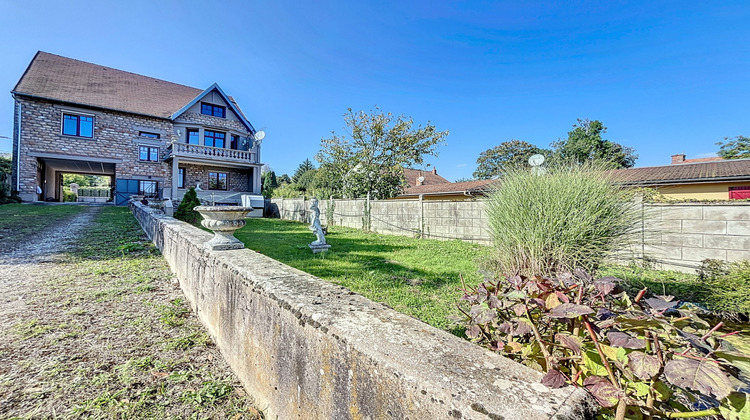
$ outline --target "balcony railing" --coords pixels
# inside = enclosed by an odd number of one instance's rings
[[[250,151],[230,149],[183,143],[174,143],[168,147],[166,158],[177,157],[181,157],[200,158],[214,161],[251,163],[257,163],[256,153]]]

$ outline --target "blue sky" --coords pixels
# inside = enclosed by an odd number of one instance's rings
[[[513,137],[545,147],[567,133],[578,118],[600,119],[608,128],[606,138],[636,148],[639,155],[637,166],[668,164],[673,153],[686,153],[688,158],[711,156],[724,136],[750,135],[750,24],[750,2],[480,2],[325,1],[305,2],[217,2],[141,1],[52,2],[0,0],[0,86],[7,94],[0,102],[0,136],[12,136],[12,89],[37,49],[204,89],[217,81],[227,93],[234,96],[255,126],[266,131],[262,158],[278,173],[291,173],[303,159],[314,157],[322,138],[344,130],[343,115],[347,108],[370,110],[375,104],[385,111],[412,116],[417,124],[429,122],[450,133],[438,157],[428,159],[449,180],[471,176],[479,153]],[[0,151],[11,151],[11,141],[0,137]]]

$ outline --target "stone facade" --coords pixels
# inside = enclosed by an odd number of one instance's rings
[[[251,191],[251,186],[253,174],[253,169],[239,169],[214,166],[187,164],[179,164],[181,168],[185,167],[185,189],[192,187],[200,183],[202,190],[209,190],[209,172],[216,172],[227,173],[229,178],[227,191],[242,192]]]
[[[13,163],[12,188],[17,189],[24,201],[47,200],[62,201],[59,174],[65,172],[111,176],[113,180],[124,179],[157,181],[159,190],[170,191],[177,185],[172,181],[174,170],[170,161],[170,142],[186,142],[177,136],[179,128],[186,126],[201,126],[201,144],[203,140],[203,127],[226,132],[225,148],[229,148],[230,134],[240,135],[244,144],[252,146],[250,139],[253,133],[240,121],[186,112],[174,120],[157,118],[101,109],[95,109],[36,99],[18,95],[14,112]],[[260,193],[259,176],[253,173],[260,170],[260,164],[256,153],[255,160],[240,168],[236,162],[231,166],[222,166],[222,161],[206,161],[206,165],[195,164],[202,159],[191,157],[190,162],[180,161],[177,166],[187,168],[185,186],[194,186],[198,181],[207,190],[209,171],[229,173],[229,191]],[[63,112],[94,117],[93,138],[62,135]],[[158,147],[158,162],[140,160],[139,154],[139,146]],[[159,139],[140,137],[139,132],[158,133]],[[20,125],[21,133],[20,150],[18,143],[18,116],[19,104],[21,111]],[[69,165],[58,166],[62,161],[75,162],[75,168],[71,170]],[[37,195],[37,186],[43,189],[43,195]]]

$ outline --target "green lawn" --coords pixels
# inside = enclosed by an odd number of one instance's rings
[[[647,287],[650,292],[656,294],[677,296],[680,300],[694,302],[704,302],[706,294],[708,290],[695,274],[686,273],[674,271],[643,269],[637,267],[616,265],[611,265],[600,268],[598,276],[613,276],[625,280],[624,285],[630,294],[636,294],[640,289]]]
[[[246,226],[235,234],[247,247],[284,263],[324,279],[344,286],[375,301],[384,303],[399,311],[420,319],[436,327],[460,333],[461,328],[450,324],[451,315],[457,315],[456,304],[462,294],[460,276],[464,277],[468,285],[476,286],[482,279],[479,269],[481,262],[491,251],[489,247],[458,241],[423,240],[407,237],[375,234],[338,226],[332,226],[326,240],[333,246],[328,253],[313,255],[306,245],[315,239],[305,224],[277,219],[248,219]],[[696,275],[671,271],[647,270],[626,266],[610,265],[599,270],[596,277],[613,276],[624,279],[623,286],[633,295],[646,286],[651,293],[675,295],[680,300],[699,303],[709,306],[716,298],[709,289]]]
[[[81,212],[84,207],[76,205],[21,204],[6,204],[0,206],[0,242],[6,246],[14,243],[31,234],[36,233],[53,224],[61,222]]]
[[[456,305],[461,294],[461,274],[468,284],[477,284],[481,279],[476,262],[487,254],[489,248],[460,241],[424,240],[399,236],[380,235],[338,226],[330,227],[326,239],[333,246],[328,253],[313,255],[307,245],[316,238],[305,224],[275,219],[248,219],[246,226],[235,234],[247,247],[289,265],[334,283],[339,284],[372,300],[384,303],[398,311],[418,318],[438,328],[451,330],[449,316],[457,314]]]

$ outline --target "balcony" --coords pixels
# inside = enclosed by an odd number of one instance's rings
[[[171,159],[172,157],[195,159],[202,161],[221,163],[258,164],[256,153],[251,151],[230,149],[183,143],[172,143],[167,149],[167,153],[165,160]]]

